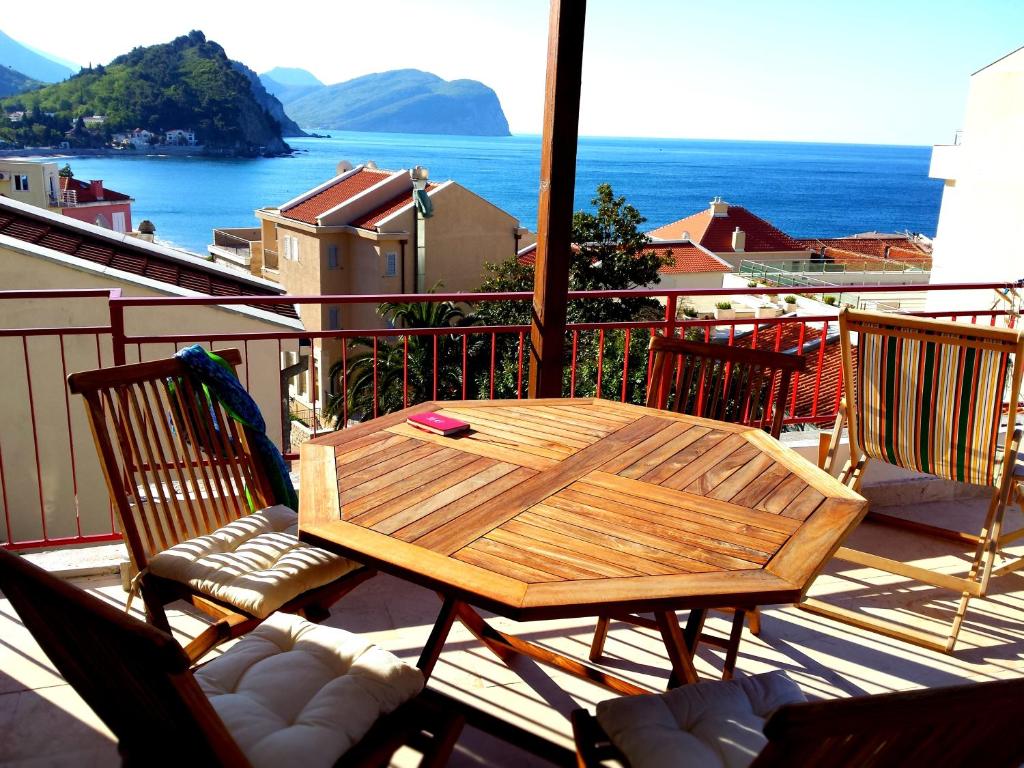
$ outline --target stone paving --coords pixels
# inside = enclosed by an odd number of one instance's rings
[[[989,597],[973,601],[955,654],[944,655],[848,627],[787,606],[764,610],[761,637],[744,636],[737,674],[784,668],[812,698],[831,698],[1011,677],[1024,674],[1024,577],[1016,572],[995,580]],[[0,599],[0,764],[15,766],[116,766],[116,747],[107,729],[52,669],[5,600]],[[591,707],[611,693],[525,660],[508,669],[457,625],[430,682],[432,686],[567,748],[572,748],[567,713],[577,707]],[[434,594],[385,575],[369,581],[337,604],[328,623],[364,634],[410,662],[415,662],[440,605]],[[848,564],[831,565],[813,587],[811,594],[925,627],[930,620],[946,620],[957,603],[954,594],[921,586],[912,588],[897,578]],[[613,622],[606,648],[606,666],[615,673],[656,691],[662,686],[668,667],[659,638],[652,632]],[[864,524],[849,542],[953,573],[966,569],[966,556],[953,545],[921,541],[905,534]],[[586,658],[594,621],[582,619],[521,625],[496,617],[494,624],[571,656]],[[543,766],[549,763],[481,732],[467,728],[452,759],[452,766],[496,765]],[[965,530],[976,530],[985,505],[978,499],[961,499],[908,506],[900,513],[940,523],[961,522]],[[114,603],[125,604],[119,577],[75,577],[77,585]],[[714,680],[721,652],[703,646],[698,653],[698,672]],[[171,619],[181,640],[186,642],[200,627],[197,619],[176,611]],[[707,627],[724,632],[728,626],[725,614],[711,614]],[[394,765],[414,765],[416,755],[405,751],[396,754]],[[1014,527],[1022,521],[1014,510],[1007,521]]]

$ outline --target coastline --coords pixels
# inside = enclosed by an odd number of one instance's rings
[[[294,154],[296,150],[272,154],[255,155],[227,154],[216,150],[208,152],[201,146],[190,146],[158,145],[152,150],[121,150],[108,147],[70,149],[66,148],[34,147],[15,149],[0,149],[0,158],[25,159],[48,158],[103,157],[180,157],[213,158],[236,157],[244,158],[267,157],[288,157]]]

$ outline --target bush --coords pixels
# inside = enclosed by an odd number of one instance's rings
[[[837,298],[834,296],[826,296],[823,298],[823,302],[828,305],[833,306],[837,304]]]
[[[756,288],[758,284],[756,281],[748,281],[747,283],[747,287],[750,288]]]
[[[684,305],[681,310],[684,317],[691,318],[697,318],[698,314],[697,310],[693,306]]]
[[[732,309],[732,304],[728,301],[721,301],[716,303],[716,308],[724,310]]]
[[[784,297],[784,303],[792,305],[797,302],[796,296],[791,294]]]

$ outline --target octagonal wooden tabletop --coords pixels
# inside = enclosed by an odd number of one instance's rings
[[[517,619],[591,615],[621,609],[633,611],[723,606],[750,606],[798,601],[819,570],[867,510],[861,497],[760,430],[598,399],[428,403],[314,440],[301,447],[300,537],[455,597]],[[443,438],[405,423],[408,414],[433,410],[470,423],[468,432]]]

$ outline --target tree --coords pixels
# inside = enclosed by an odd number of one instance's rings
[[[329,370],[331,389],[324,410],[324,415],[335,420],[336,427],[340,427],[343,416],[359,420],[395,411],[409,405],[435,398],[443,400],[461,399],[463,379],[462,360],[463,335],[427,335],[409,334],[389,340],[378,337],[375,355],[373,338],[355,338],[347,344],[345,360],[335,363]],[[476,324],[476,318],[451,301],[435,302],[383,303],[376,310],[391,326],[412,329],[464,327]],[[479,342],[467,343],[467,356],[476,359]],[[438,290],[438,284],[430,292]]]
[[[610,184],[600,184],[591,203],[596,210],[575,212],[572,224],[573,249],[569,264],[569,290],[626,290],[658,284],[662,259],[649,249],[650,239],[639,229],[646,220],[624,197],[616,197]],[[627,364],[624,330],[605,331],[603,342],[599,331],[581,332],[576,341],[576,359],[575,394],[582,396],[596,394],[619,397],[624,367],[628,378],[627,395],[630,400],[642,402],[646,380],[647,345],[649,336],[643,333],[631,332]],[[614,323],[662,318],[664,310],[656,299],[638,298],[569,301],[567,323]],[[484,292],[533,291],[534,267],[514,257],[499,264],[486,264],[487,277],[479,289]],[[501,334],[496,339],[494,392],[497,397],[514,397],[517,393],[520,360],[517,335]],[[531,321],[530,302],[489,302],[477,308],[476,314],[484,325],[526,325]],[[490,395],[491,383],[488,376],[477,376],[478,391],[481,397]],[[567,333],[566,360],[571,362],[573,339]],[[565,372],[565,392],[571,389],[571,364]],[[528,350],[523,351],[523,365],[529,358]],[[601,355],[600,376],[597,362]]]

